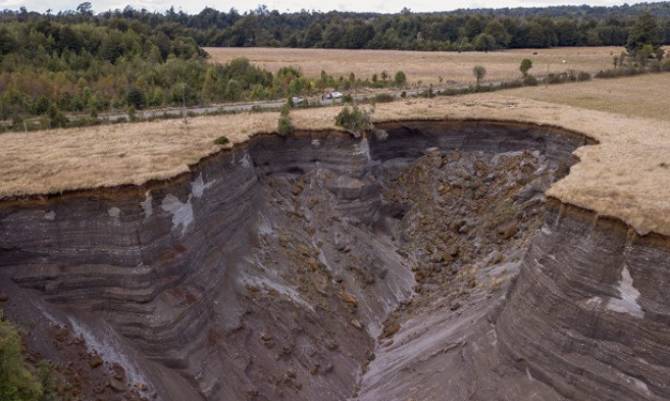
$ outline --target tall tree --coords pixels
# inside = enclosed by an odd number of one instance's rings
[[[635,55],[646,45],[651,45],[655,51],[662,43],[662,36],[656,18],[648,12],[639,17],[631,29],[628,38],[626,45],[626,49],[631,55]]]

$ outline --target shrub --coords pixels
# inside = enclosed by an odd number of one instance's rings
[[[491,85],[488,87],[492,90],[502,89],[519,88],[524,86],[524,81],[520,79],[516,79],[518,80],[504,81],[496,85]]]
[[[287,102],[281,109],[279,118],[277,131],[279,135],[283,136],[287,136],[294,132],[294,128],[290,116],[290,107]]]
[[[592,77],[590,73],[582,71],[580,71],[577,76],[577,80],[580,81],[588,81],[592,79]]]
[[[526,75],[524,79],[523,80],[523,85],[530,86],[536,86],[538,85],[538,81],[536,77],[532,75]]]
[[[221,136],[214,141],[215,144],[223,146],[224,145],[226,145],[230,143],[229,139],[225,136]]]
[[[374,96],[374,102],[380,103],[391,102],[395,100],[394,96],[390,94],[386,93],[379,93]]]
[[[135,107],[131,105],[131,106],[128,107],[127,111],[128,117],[130,121],[136,121],[137,119],[136,111]]]
[[[17,329],[8,322],[0,320],[0,399],[8,401],[37,401],[42,397],[43,393],[42,386],[37,379],[28,369],[21,352],[21,340]]]
[[[48,110],[48,117],[52,128],[57,127],[66,127],[69,122],[67,118],[60,110],[55,104],[51,104]]]
[[[133,86],[128,89],[126,96],[126,101],[128,105],[133,107],[138,110],[142,109],[145,105],[146,101],[144,93],[141,89]]]
[[[623,68],[603,70],[599,71],[595,76],[598,78],[614,78],[618,77],[638,75],[644,73],[644,69],[632,67],[627,67]]]
[[[369,130],[372,128],[371,116],[372,112],[359,108],[356,104],[352,107],[345,105],[336,117],[335,124],[357,135]]]
[[[403,71],[400,71],[396,72],[394,79],[395,84],[398,86],[403,86],[406,84],[407,80],[405,73]]]

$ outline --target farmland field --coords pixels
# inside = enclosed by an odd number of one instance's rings
[[[520,77],[519,66],[522,59],[529,58],[534,62],[533,74],[542,75],[551,72],[560,72],[570,69],[585,71],[592,73],[612,67],[613,57],[620,54],[624,48],[612,47],[573,47],[569,48],[537,49],[517,49],[484,53],[480,52],[435,52],[384,50],[303,49],[273,48],[205,48],[214,62],[224,63],[239,57],[245,57],[254,63],[274,72],[287,65],[298,66],[308,77],[318,77],[323,70],[332,75],[347,76],[352,71],[360,78],[368,78],[385,70],[392,75],[398,70],[406,72],[409,83],[438,83],[441,76],[445,82],[467,83],[473,81],[472,68],[476,65],[484,65],[488,72],[485,80],[506,80]]]
[[[600,79],[585,83],[574,83],[558,85],[527,87],[499,92],[502,94],[553,103],[563,104],[584,109],[604,111],[629,116],[670,120],[670,99],[667,95],[667,91],[670,86],[670,73],[663,73],[659,74],[650,74],[633,77],[612,79]]]

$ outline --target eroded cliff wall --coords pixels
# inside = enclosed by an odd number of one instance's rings
[[[44,339],[51,325],[62,325],[85,339],[87,346],[127,371],[127,385],[140,384],[141,395],[166,400],[262,400],[423,399],[488,399],[497,393],[525,400],[541,394],[546,399],[661,399],[668,396],[664,387],[667,320],[664,316],[665,242],[637,238],[624,229],[610,229],[606,220],[590,220],[571,209],[559,214],[557,205],[547,209],[543,224],[544,190],[576,161],[571,151],[590,142],[584,136],[548,127],[496,122],[434,121],[380,124],[382,131],[362,139],[336,132],[300,133],[293,137],[256,136],[247,143],[205,159],[186,174],[169,181],[11,201],[0,205],[0,283],[10,296],[7,312],[15,320],[34,323],[29,343],[48,357],[58,357]],[[508,282],[520,272],[520,276],[508,294]]]

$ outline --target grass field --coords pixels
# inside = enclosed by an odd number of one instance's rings
[[[552,103],[562,104],[586,109],[610,112],[627,116],[650,118],[670,121],[670,97],[667,92],[670,87],[670,72],[660,74],[650,74],[633,77],[613,79],[601,79],[586,83],[574,83],[559,85],[528,87],[499,92],[503,94]]]
[[[392,75],[398,70],[404,70],[410,83],[438,83],[441,76],[445,82],[469,83],[473,81],[472,69],[476,65],[484,65],[488,72],[485,80],[509,80],[520,76],[519,66],[522,59],[529,58],[534,62],[533,74],[542,75],[551,72],[560,72],[570,69],[593,72],[612,67],[613,57],[620,54],[623,48],[609,47],[574,47],[570,48],[536,49],[517,49],[484,53],[478,52],[433,52],[382,50],[304,49],[272,48],[205,48],[214,62],[224,63],[238,57],[245,57],[273,72],[284,66],[291,65],[300,67],[304,74],[311,77],[318,77],[323,70],[332,75],[348,76],[352,71],[360,78],[368,78],[385,70]]]
[[[670,236],[670,217],[667,200],[670,196],[670,125],[666,114],[670,107],[670,98],[661,94],[670,82],[670,74],[655,74],[628,78],[522,89],[453,97],[418,98],[378,104],[373,115],[373,121],[428,119],[448,120],[469,119],[488,119],[529,122],[562,127],[586,134],[599,141],[598,145],[579,148],[576,153],[581,161],[572,167],[569,175],[552,186],[547,194],[565,202],[592,210],[602,215],[619,217],[642,234],[652,231]],[[181,120],[168,120],[21,133],[8,133],[0,136],[2,143],[0,198],[36,194],[58,193],[68,190],[143,183],[156,179],[167,179],[188,171],[189,166],[220,149],[213,141],[224,134],[232,144],[243,142],[256,132],[275,132],[278,116],[276,112],[194,117],[186,124]],[[334,130],[334,120],[341,107],[324,107],[312,109],[297,109],[290,112],[295,126],[307,130]]]

